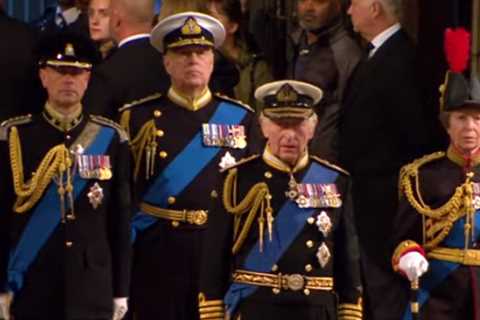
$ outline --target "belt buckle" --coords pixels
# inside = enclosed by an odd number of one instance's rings
[[[187,215],[187,219],[189,223],[194,224],[199,226],[204,224],[206,223],[208,219],[208,215],[206,211],[204,210],[195,210],[190,212],[190,215]]]
[[[303,289],[305,285],[305,280],[303,276],[299,274],[292,274],[290,275],[285,275],[284,278],[286,283],[285,284],[286,288],[293,291],[298,291]]]

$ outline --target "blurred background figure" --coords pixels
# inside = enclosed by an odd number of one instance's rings
[[[35,73],[35,66],[34,49],[36,40],[34,30],[26,24],[8,16],[3,9],[3,0],[1,0],[0,15],[0,32],[3,41],[0,42],[0,84],[0,94],[2,101],[0,108],[0,122],[14,116],[39,111],[43,105],[43,101],[41,101],[42,91],[40,84]]]
[[[154,0],[110,0],[110,10],[109,24],[110,34],[117,46],[113,53],[100,65],[94,71],[90,85],[85,98],[85,107],[92,113],[113,117],[119,108],[125,104],[158,92],[166,92],[170,83],[163,66],[163,59],[161,54],[151,46],[150,41],[151,26],[154,16]]]
[[[114,47],[114,43],[111,36],[109,27],[110,17],[109,8],[110,4],[110,0],[91,0],[88,6],[89,30],[91,39],[95,42],[103,58],[106,58]]]
[[[234,88],[234,97],[248,104],[255,109],[257,109],[257,103],[254,97],[254,92],[256,88],[273,79],[269,66],[258,51],[257,47],[246,31],[242,23],[243,17],[241,4],[240,0],[209,0],[207,6],[209,14],[221,21],[225,28],[226,32],[226,39],[220,51],[223,56],[233,63],[239,72],[240,77],[239,82]]]
[[[345,13],[342,9],[341,0],[298,0],[296,9],[298,16],[298,25],[289,35],[290,56],[288,56],[288,68],[287,77],[310,83],[323,89],[324,97],[316,110],[320,117],[319,123],[311,147],[311,152],[333,162],[338,162],[338,136],[341,107],[341,100],[350,77],[362,56],[362,51],[347,30]]]
[[[80,9],[85,7],[85,1],[67,0],[58,0],[56,6],[47,8],[41,18],[33,22],[34,27],[39,30],[41,36],[48,36],[61,31],[66,31],[83,35],[84,36],[88,36],[89,32],[88,27],[88,18],[86,13]]]

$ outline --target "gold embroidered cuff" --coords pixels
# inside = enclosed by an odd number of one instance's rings
[[[357,304],[345,303],[343,303],[339,304],[338,309],[338,320],[362,320],[363,315],[363,311],[361,299],[360,298]]]
[[[391,263],[394,271],[399,272],[398,267],[399,259],[405,254],[412,251],[416,251],[424,255],[424,251],[422,247],[418,244],[415,242],[411,240],[408,240],[401,242],[396,248],[392,257]]]
[[[204,294],[200,293],[198,296],[199,306],[199,313],[200,319],[219,320],[223,320],[225,316],[225,312],[223,300],[207,300]]]

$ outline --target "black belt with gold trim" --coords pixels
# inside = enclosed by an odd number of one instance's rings
[[[183,222],[200,226],[205,224],[208,219],[208,211],[204,210],[174,210],[161,208],[153,206],[144,202],[140,203],[140,210],[145,213],[159,218],[174,221]]]
[[[334,282],[333,277],[312,277],[299,274],[285,274],[279,273],[277,274],[263,273],[237,269],[233,274],[233,282],[243,284],[247,284],[266,287],[269,287],[280,290],[286,290],[297,291],[305,289],[314,290],[320,290],[329,291],[333,290]]]

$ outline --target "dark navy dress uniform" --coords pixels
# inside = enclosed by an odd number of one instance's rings
[[[128,297],[130,272],[130,229],[131,205],[128,136],[117,124],[107,119],[84,113],[80,103],[71,105],[68,114],[61,113],[49,97],[42,113],[14,118],[3,122],[0,127],[0,192],[2,196],[0,203],[0,292],[3,296],[13,293],[13,301],[9,308],[10,315],[17,320],[112,319],[113,298]],[[76,74],[91,69],[96,60],[96,49],[87,39],[71,34],[59,34],[43,39],[39,45],[39,66],[56,70],[59,74]]]
[[[480,319],[480,297],[479,293],[480,265],[480,156],[478,151],[467,157],[459,151],[455,145],[456,141],[452,141],[446,152],[438,152],[424,156],[403,167],[400,173],[399,187],[401,194],[393,237],[392,262],[393,269],[401,274],[399,264],[402,257],[411,252],[418,252],[428,260],[429,266],[428,270],[419,280],[419,288],[415,305],[421,319],[431,319],[446,320],[461,319],[476,320]],[[444,125],[448,130],[451,117],[450,112],[470,112],[474,117],[480,112],[480,91],[474,85],[470,86],[463,74],[457,71],[447,71],[445,82],[442,86],[441,109],[440,117],[445,120]],[[398,300],[398,304],[404,308],[404,320],[413,319],[408,303],[408,281],[404,280],[403,298]],[[464,126],[462,133],[470,131],[473,125]],[[459,113],[458,120],[465,115]]]
[[[219,188],[205,240],[205,253],[201,277],[200,315],[210,319],[223,319],[223,301],[227,302],[227,309],[236,304],[236,308],[231,311],[235,319],[337,319],[337,302],[343,316],[351,312],[352,317],[338,317],[338,319],[361,319],[359,253],[353,221],[350,193],[350,179],[343,171],[316,157],[306,157],[302,166],[290,174],[286,166],[278,165],[267,152],[263,157],[255,156],[227,171],[225,177],[235,174],[236,184],[230,187],[227,182]],[[310,170],[321,171],[327,176],[337,176],[330,183],[334,184],[342,203],[338,208],[326,206],[313,209],[301,209],[286,195],[292,176],[299,183]],[[255,185],[264,182],[271,197],[270,204],[273,214],[272,241],[269,240],[268,230],[264,230],[263,252],[253,255],[258,260],[252,261],[252,251],[257,250],[260,236],[260,218],[256,216],[250,227],[246,227],[250,218],[249,210],[239,217],[227,210],[224,202],[226,189],[232,188],[239,205]],[[288,202],[292,202],[290,211],[281,213],[287,215],[287,230],[280,231],[276,224],[280,210]],[[316,224],[321,216],[330,223],[330,231],[324,235]],[[279,259],[275,261],[270,259],[277,247],[283,247]],[[289,244],[282,243],[289,237],[284,233],[297,232]],[[246,232],[241,246],[232,250],[243,232]],[[328,181],[309,180],[304,182],[321,184]],[[234,284],[247,284],[246,288],[237,288]],[[208,308],[217,305],[213,312]],[[259,269],[249,269],[249,264]]]
[[[1,272],[0,283],[3,289],[7,288],[15,293],[10,312],[16,319],[110,319],[112,312],[112,298],[128,296],[129,286],[130,233],[129,160],[128,142],[124,132],[108,121],[84,114],[73,120],[75,124],[69,131],[62,131],[54,125],[54,120],[45,112],[39,115],[24,117],[5,122],[2,129],[0,162],[3,168],[0,174],[0,187],[2,198],[0,206],[1,232]],[[87,179],[79,177],[79,168],[72,168],[73,192],[80,192],[73,200],[73,209],[69,206],[68,191],[65,195],[66,211],[58,210],[62,198],[56,191],[58,187],[53,179],[35,206],[22,213],[15,212],[13,208],[16,198],[11,168],[10,148],[13,127],[18,131],[23,157],[22,166],[26,181],[33,178],[42,160],[53,147],[60,145],[73,150],[77,144],[82,144],[88,156],[88,140],[94,146],[104,134],[109,137],[103,146],[104,152],[89,155],[108,157],[111,168],[111,178],[105,181],[95,177]],[[31,251],[32,242],[42,241],[37,232],[30,234],[35,226],[41,229],[51,226],[52,230],[45,239],[30,264],[26,266],[28,258],[24,257],[25,251]],[[103,189],[103,196],[96,208],[91,204],[89,193],[99,188]],[[39,206],[46,206],[47,212],[39,218]],[[48,198],[49,188],[53,188],[53,197]]]
[[[238,122],[247,134],[254,114],[247,107],[219,96],[214,96],[209,93],[199,100],[205,105],[195,111],[182,105],[182,98],[171,89],[167,96],[153,96],[142,102],[128,106],[122,112],[122,124],[127,128],[132,138],[132,151],[136,160],[134,168],[135,175],[134,194],[139,214],[133,219],[133,231],[135,235],[131,300],[134,317],[141,319],[195,319],[197,315],[197,303],[199,268],[203,235],[208,224],[209,215],[208,210],[210,196],[220,169],[220,164],[227,151],[237,160],[245,153],[251,142],[247,137],[245,149],[226,147],[208,146],[201,142],[196,152],[189,154],[192,141],[201,140],[204,124],[224,125],[236,120],[229,115],[220,123],[212,120],[221,105],[235,113],[239,113]],[[150,143],[146,142],[143,149],[139,148],[149,123],[154,125],[147,130],[151,132],[156,147],[148,151]],[[166,180],[171,179],[172,185],[188,179],[179,191],[175,192],[177,186],[169,186]],[[186,154],[188,160],[177,169],[170,169],[182,160]],[[215,153],[208,160],[204,160],[204,154]],[[151,154],[151,160],[148,160],[147,152]]]
[[[293,166],[284,162],[270,150],[270,135],[262,156],[250,156],[225,169],[222,178],[213,193],[209,227],[206,233],[200,281],[199,307],[200,319],[222,319],[226,316],[245,320],[276,319],[341,319],[362,320],[362,311],[359,249],[354,224],[349,175],[344,170],[316,157],[310,157],[306,148]],[[322,98],[322,90],[312,85],[294,80],[284,80],[265,84],[256,90],[255,97],[263,102],[262,121],[270,121],[288,131],[280,131],[280,141],[301,139],[290,132],[294,130],[306,130],[308,124],[314,125],[316,116],[312,108]]]

